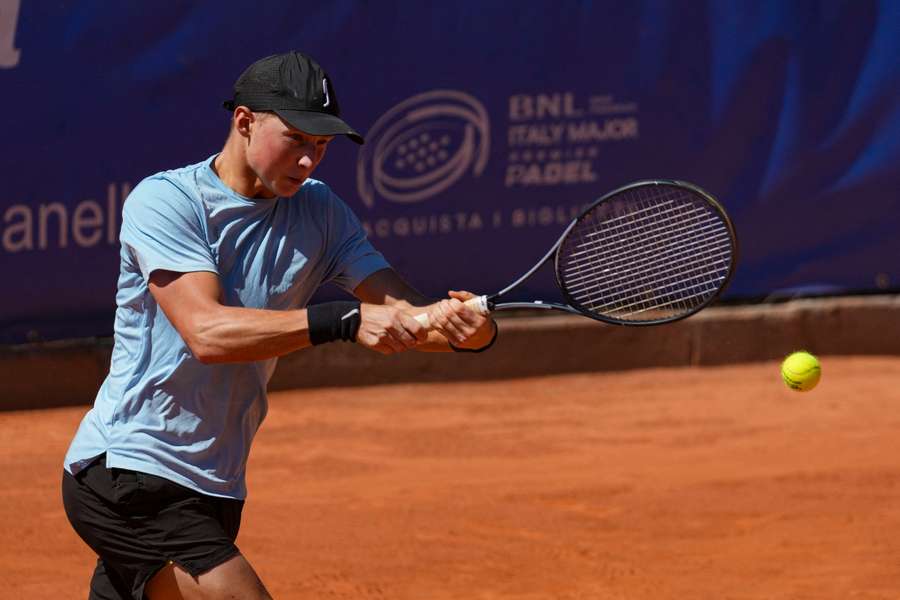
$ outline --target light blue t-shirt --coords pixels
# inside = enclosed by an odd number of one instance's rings
[[[210,167],[215,155],[203,162],[143,179],[124,203],[121,236],[121,269],[118,283],[115,338],[110,371],[99,391],[92,409],[85,415],[65,458],[64,468],[73,475],[105,451],[107,466],[154,474],[209,495],[241,499],[246,496],[245,467],[251,442],[267,411],[266,386],[278,360],[206,365],[196,359],[148,290],[148,274],[158,269],[180,272],[206,271],[218,274],[226,306],[283,310],[303,308],[320,285],[331,280],[349,292],[373,272],[389,267],[383,256],[373,249],[353,212],[322,182],[308,179],[293,198],[253,199],[239,195],[225,185]]]

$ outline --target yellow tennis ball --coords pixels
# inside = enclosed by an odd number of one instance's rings
[[[786,357],[782,364],[781,371],[784,382],[792,390],[804,392],[812,390],[819,382],[821,375],[821,368],[818,359],[813,355],[805,351],[797,351]]]

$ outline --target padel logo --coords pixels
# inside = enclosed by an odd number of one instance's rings
[[[367,135],[367,142],[360,153],[357,166],[357,187],[364,204],[371,208],[376,203],[376,197],[398,203],[413,203],[422,201],[444,191],[470,171],[476,176],[481,175],[486,165],[489,153],[489,120],[484,106],[471,95],[455,90],[435,90],[411,97],[395,106],[379,118]]]
[[[14,46],[17,22],[20,5],[20,0],[0,0],[0,68],[13,68],[17,66],[20,58],[20,51]]]

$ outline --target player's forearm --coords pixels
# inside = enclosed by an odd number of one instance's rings
[[[281,311],[221,306],[196,317],[185,339],[194,354],[202,363],[246,362],[267,359],[283,355],[310,345],[306,310]]]

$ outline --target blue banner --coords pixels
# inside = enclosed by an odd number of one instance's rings
[[[0,342],[111,333],[118,263],[118,230],[122,203],[139,180],[154,172],[200,161],[222,148],[230,116],[221,106],[239,72],[260,57],[296,48],[313,56],[330,72],[346,120],[368,138],[365,147],[336,139],[315,176],[327,182],[358,213],[374,243],[415,287],[439,297],[451,288],[493,293],[533,264],[583,206],[609,190],[634,180],[664,178],[690,181],[714,194],[734,217],[741,244],[740,265],[727,295],[735,299],[760,297],[789,290],[835,293],[897,288],[900,273],[900,2],[890,0],[698,1],[435,2],[342,0],[326,3],[266,2],[165,2],[35,2],[0,0],[0,107],[5,115],[2,148],[4,184],[0,202],[0,259],[6,292],[0,300]],[[528,282],[521,297],[557,298],[551,275]]]

